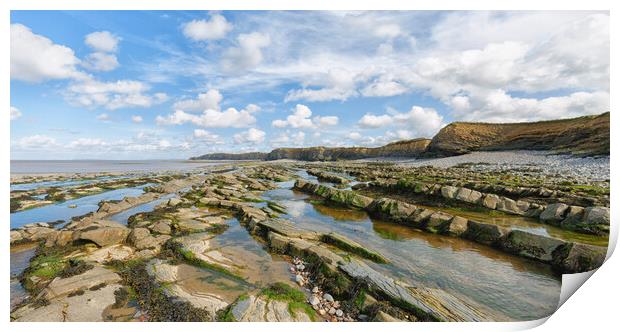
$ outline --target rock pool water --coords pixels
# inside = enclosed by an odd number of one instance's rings
[[[458,238],[454,238],[422,232],[409,227],[373,220],[363,212],[331,207],[318,202],[315,197],[290,190],[294,182],[283,182],[282,188],[266,192],[263,196],[286,207],[288,212],[285,217],[305,229],[327,232],[336,231],[384,255],[392,263],[388,264],[369,263],[376,269],[414,286],[421,284],[425,286],[440,288],[456,295],[469,298],[480,305],[480,309],[497,320],[532,320],[550,315],[557,308],[561,284],[559,277],[555,275],[547,265],[506,254],[495,249]]]
[[[145,185],[108,191],[98,194],[83,197],[76,199],[66,201],[61,203],[39,207],[22,211],[11,213],[10,218],[10,228],[16,228],[34,222],[51,222],[59,220],[69,221],[72,217],[79,216],[98,210],[98,203],[103,200],[117,200],[132,196],[138,196],[144,193],[144,188],[150,184]],[[74,204],[77,207],[71,208]]]
[[[30,259],[34,256],[37,245],[35,244],[28,244],[24,245],[20,245],[12,247],[10,253],[10,307],[12,309],[18,304],[26,298],[28,294],[19,281],[19,276],[29,265]]]

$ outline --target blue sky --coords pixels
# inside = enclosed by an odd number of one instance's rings
[[[11,11],[11,159],[123,159],[184,158],[210,152],[266,151],[283,146],[376,146],[403,139],[432,136],[447,123],[457,121],[513,122],[551,119],[601,113],[609,110],[609,17],[607,12],[462,12],[404,11],[400,12],[160,11]]]

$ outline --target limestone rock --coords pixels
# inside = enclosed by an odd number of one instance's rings
[[[567,204],[561,203],[555,203],[547,206],[545,210],[541,213],[539,217],[541,221],[548,222],[559,222],[563,220],[569,207]]]

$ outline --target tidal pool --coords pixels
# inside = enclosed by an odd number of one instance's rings
[[[10,253],[10,306],[11,310],[28,296],[27,291],[22,286],[19,280],[19,276],[29,265],[30,260],[34,255],[38,244],[26,244],[22,245],[12,246]]]
[[[365,212],[330,206],[321,202],[315,197],[291,190],[292,181],[280,183],[281,188],[266,192],[263,196],[286,207],[288,214],[283,216],[303,228],[323,232],[335,231],[384,255],[391,262],[387,264],[368,263],[374,268],[396,279],[401,280],[413,286],[421,285],[443,289],[457,296],[470,299],[479,305],[479,309],[495,320],[532,320],[547,316],[554,312],[558,303],[561,284],[560,278],[552,272],[548,265],[507,254],[492,248],[461,239],[422,232],[406,226],[374,220],[368,217]],[[352,217],[347,220],[347,213]]]
[[[44,206],[17,212],[10,214],[10,228],[16,228],[34,222],[51,222],[61,220],[69,221],[72,217],[79,216],[95,211],[99,208],[98,203],[103,200],[119,200],[131,196],[138,196],[144,193],[144,188],[150,184],[141,185],[141,186],[112,190],[71,200],[56,204]],[[75,208],[68,207],[75,205]]]
[[[176,196],[173,192],[172,194],[168,194],[150,202],[142,204],[110,216],[106,219],[110,220],[115,221],[124,225],[127,225],[129,217],[130,217],[136,214],[145,212],[149,212],[153,211],[156,206],[166,201],[167,200]]]
[[[547,236],[569,241],[606,247],[608,243],[608,236],[600,236],[575,232],[551,225],[537,222],[536,219],[514,215],[507,214],[502,212],[494,211],[484,212],[446,207],[439,207],[427,206],[416,204],[416,206],[422,207],[445,212],[450,214],[460,216],[469,219],[494,224],[512,229],[516,229],[535,234]]]

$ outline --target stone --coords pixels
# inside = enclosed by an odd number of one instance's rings
[[[498,196],[494,194],[485,194],[483,197],[482,201],[482,205],[487,208],[492,209],[496,209],[499,202],[499,196]]]
[[[158,221],[160,222],[157,222],[151,226],[151,230],[156,233],[168,235],[171,234],[171,229],[170,225],[162,221]]]
[[[607,248],[583,244],[572,243],[568,243],[563,245],[553,252],[552,266],[561,273],[579,273],[593,270],[601,266],[606,258]]]
[[[564,241],[541,235],[534,234],[519,230],[512,230],[501,242],[500,246],[506,251],[523,257],[534,259],[545,262],[551,262],[553,258],[553,252],[559,247],[565,243]]]
[[[305,282],[305,281],[302,275],[298,274],[295,276],[295,280],[298,285],[303,286]]]
[[[135,228],[133,229],[132,229],[128,237],[128,239],[129,243],[134,245],[141,240],[145,238],[150,236],[150,231],[146,228]]]
[[[468,221],[467,219],[459,216],[455,216],[447,222],[443,228],[442,233],[452,236],[458,237],[462,235],[467,229],[467,225]]]
[[[23,236],[22,235],[19,231],[13,230],[11,230],[10,233],[10,244],[23,240]]]
[[[403,222],[407,220],[412,213],[416,210],[416,206],[400,201],[388,198],[374,199],[368,207],[368,212],[376,216],[398,222]]]
[[[555,222],[559,222],[563,220],[569,207],[567,204],[561,203],[555,203],[547,206],[544,211],[540,214],[539,218],[541,221],[554,223]]]
[[[307,322],[311,321],[310,317],[302,310],[297,309],[292,313],[290,312],[288,303],[281,301],[269,301],[251,294],[250,296],[233,304],[230,311],[235,321],[240,322]]]
[[[469,203],[476,204],[478,204],[480,201],[482,197],[482,193],[479,192],[474,190],[471,190],[470,194],[465,201]]]
[[[216,316],[218,311],[224,309],[229,304],[217,295],[204,292],[196,292],[186,289],[180,285],[174,283],[164,289],[165,294],[178,300],[188,302],[193,306],[208,311],[212,317]]]
[[[441,194],[444,198],[451,199],[455,199],[459,188],[451,186],[442,186],[441,189]]]
[[[61,246],[65,246],[68,244],[73,241],[73,231],[65,230],[61,230],[49,235],[46,241],[45,245],[46,247]]]
[[[403,322],[403,321],[392,316],[380,310],[376,313],[374,318],[373,321],[376,322]]]
[[[55,278],[42,292],[43,297],[49,300],[61,296],[66,295],[78,290],[86,289],[103,284],[109,284],[121,282],[121,277],[116,273],[99,266],[96,266],[81,274],[66,278]]]
[[[518,208],[516,201],[506,197],[501,197],[496,207],[497,210],[512,214],[516,214],[520,215],[524,213]]]
[[[387,259],[377,252],[371,249],[341,235],[334,232],[329,232],[331,233],[321,235],[321,241],[326,243],[331,244],[339,248],[379,263],[386,263],[389,261]]]
[[[319,288],[316,286],[314,286],[311,291],[313,292],[311,293],[315,293],[315,294],[319,292]]]
[[[130,232],[129,228],[113,222],[109,222],[96,225],[90,226],[73,233],[73,240],[89,240],[102,247],[105,246],[122,243],[126,240]]]
[[[408,220],[409,222],[410,223],[417,227],[419,227],[423,225],[425,221],[427,221],[430,217],[435,211],[423,208],[417,208],[413,214],[412,214]]]
[[[269,231],[267,236],[269,243],[270,249],[275,252],[280,253],[286,253],[288,249],[289,240],[287,237],[283,236],[271,231]]]
[[[100,263],[108,262],[114,260],[127,260],[133,255],[134,251],[131,247],[119,244],[101,248],[94,251],[89,254],[86,258],[87,260],[94,261]]]
[[[471,190],[467,188],[462,187],[458,189],[455,199],[456,199],[460,201],[467,201],[472,191]]]
[[[326,293],[323,295],[323,299],[329,302],[333,302],[334,300],[334,299],[331,294]]]
[[[339,263],[339,268],[350,277],[357,280],[363,280],[367,287],[374,290],[395,305],[407,310],[414,308],[420,317],[427,320],[436,321],[482,321],[487,320],[486,316],[476,309],[476,306],[439,289],[419,287],[412,287],[389,277],[371,268],[364,263],[356,259],[351,259],[349,262],[344,261]],[[441,302],[441,306],[436,305]]]
[[[467,229],[462,235],[462,237],[466,238],[479,243],[487,245],[494,245],[498,243],[510,230],[506,228],[492,224],[487,224],[474,221],[468,219],[467,225]]]
[[[178,205],[182,203],[181,199],[177,198],[171,198],[167,201],[167,205],[173,207]]]
[[[605,225],[609,226],[610,222],[610,209],[606,207],[587,207],[584,211],[582,222],[589,225]]]
[[[320,299],[314,295],[310,298],[309,303],[314,306],[319,304],[320,303]]]
[[[335,316],[342,317],[344,313],[343,312],[342,310],[338,309],[339,310],[336,310],[335,314],[337,315]]]
[[[437,211],[432,214],[425,223],[424,228],[428,231],[434,233],[438,233],[444,229],[447,224],[453,217],[452,215],[443,212]]]

